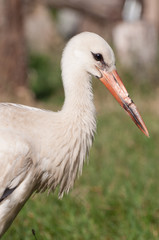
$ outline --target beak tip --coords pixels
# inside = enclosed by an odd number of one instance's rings
[[[143,132],[145,136],[149,138],[150,136],[146,126],[145,127],[144,121],[142,125],[144,127],[142,128],[141,128],[137,125],[142,132]]]
[[[145,132],[145,134],[149,139],[150,137],[148,130]]]

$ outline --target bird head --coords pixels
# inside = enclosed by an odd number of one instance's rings
[[[64,51],[62,63],[69,64],[68,55],[71,62],[72,69],[77,69],[82,72],[84,72],[90,75],[94,76],[102,82],[107,88],[115,98],[118,102],[125,110],[141,131],[147,136],[150,136],[144,122],[139,113],[134,103],[130,97],[116,70],[114,53],[112,49],[109,45],[103,38],[98,35],[94,33],[87,32],[83,32],[75,36],[68,42],[67,46]]]

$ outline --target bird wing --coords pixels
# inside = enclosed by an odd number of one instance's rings
[[[0,129],[0,137],[1,135],[0,142],[0,202],[1,202],[10,195],[25,178],[32,164],[31,153],[29,145],[26,141],[19,136],[13,136],[15,135],[11,132],[5,132],[5,135]]]

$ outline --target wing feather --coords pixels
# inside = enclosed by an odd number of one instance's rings
[[[0,131],[0,137],[1,135],[0,142],[0,199],[1,199],[11,194],[16,187],[22,182],[29,170],[32,164],[31,154],[31,150],[29,144],[18,136],[16,137],[15,138],[11,132],[5,133],[6,134],[3,138],[2,131]]]

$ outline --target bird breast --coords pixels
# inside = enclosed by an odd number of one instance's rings
[[[59,197],[62,197],[64,193],[68,193],[71,188],[72,188],[77,175],[81,175],[84,162],[88,155],[91,146],[93,141],[94,135],[96,128],[96,122],[94,116],[91,114],[85,114],[81,116],[75,114],[73,115],[68,115],[63,113],[61,117],[58,116],[58,122],[54,121],[55,126],[52,132],[52,137],[47,137],[47,142],[46,142],[49,155],[47,158],[45,153],[40,166],[39,173],[43,172],[41,179],[40,192],[46,189],[53,190],[59,185]]]

